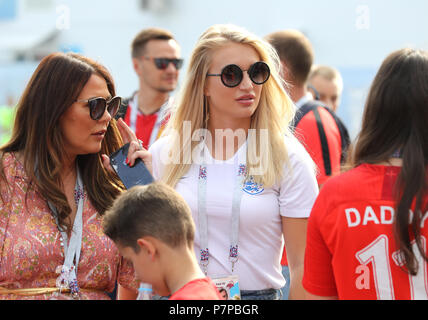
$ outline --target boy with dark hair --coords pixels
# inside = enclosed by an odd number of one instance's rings
[[[214,284],[201,271],[194,253],[193,244],[195,228],[188,205],[184,200],[175,190],[163,183],[154,183],[149,185],[134,187],[118,197],[111,208],[106,212],[103,222],[104,233],[113,240],[123,256],[132,262],[138,277],[142,282],[151,284],[155,293],[161,296],[167,296],[171,295],[170,300],[218,300],[222,299]]]

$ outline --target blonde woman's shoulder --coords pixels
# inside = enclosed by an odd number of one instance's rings
[[[148,151],[153,154],[154,152],[158,152],[161,149],[166,145],[167,145],[171,138],[170,136],[163,136],[159,138],[150,146]]]
[[[171,136],[162,136],[157,140],[150,146],[148,151],[152,154],[152,165],[153,175],[156,180],[160,179],[166,166],[169,162],[169,155],[171,147]]]
[[[301,143],[296,137],[292,136],[285,136],[284,140],[288,155],[290,159],[290,160],[295,159],[306,160],[304,161],[312,160],[310,156],[307,151]]]

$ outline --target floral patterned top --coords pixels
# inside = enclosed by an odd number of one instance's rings
[[[64,255],[63,248],[60,243],[60,233],[46,201],[34,188],[29,188],[29,180],[22,165],[12,153],[5,153],[3,162],[5,175],[9,185],[9,190],[5,185],[4,180],[1,184],[0,215],[0,287],[12,289],[56,287],[56,280],[59,275],[55,272],[57,267],[64,263]],[[83,299],[110,299],[106,292],[113,292],[117,280],[125,288],[137,290],[138,285],[132,265],[121,257],[115,245],[102,231],[102,218],[88,200],[85,191],[84,196],[82,245],[77,277]],[[52,294],[46,294],[35,296],[20,296],[13,294],[0,294],[0,300],[17,299],[36,299],[44,300],[52,298]]]

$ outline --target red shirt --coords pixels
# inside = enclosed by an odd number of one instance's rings
[[[319,186],[323,185],[328,178],[331,177],[326,175],[321,143],[320,137],[315,116],[313,112],[308,112],[299,122],[295,130],[295,135],[305,148],[317,166],[317,181]],[[328,111],[323,108],[318,108],[318,110],[324,129],[328,143],[331,166],[332,171],[331,176],[334,176],[340,173],[342,152],[340,132],[334,118],[330,115]]]
[[[152,114],[146,115],[139,111],[138,112],[135,125],[135,133],[138,139],[140,139],[143,143],[143,147],[147,150],[150,146],[150,142],[152,133],[156,135],[154,138],[155,139],[159,138],[162,132],[166,126],[170,116],[169,112],[163,115],[159,129],[155,132],[153,131],[159,115],[160,111]],[[124,119],[125,123],[130,127],[132,109],[134,106],[129,103]]]
[[[189,282],[173,294],[171,296],[168,300],[224,300],[218,291],[216,287],[212,281],[208,278],[197,279]]]
[[[322,296],[336,296],[340,299],[356,299],[360,300],[383,299],[428,299],[427,263],[419,255],[419,250],[413,247],[413,252],[418,256],[419,268],[417,276],[413,277],[403,270],[399,248],[396,244],[393,231],[394,225],[393,219],[395,208],[394,186],[401,168],[397,167],[364,164],[347,172],[340,176],[329,179],[323,187],[313,207],[308,224],[303,283],[304,288],[312,294]],[[426,253],[428,230],[428,214],[426,214],[421,222],[421,234]],[[427,211],[428,195],[424,200],[423,210]]]
[[[137,116],[136,127],[135,133],[138,139],[143,140],[143,147],[148,150],[148,146],[153,128],[158,116],[158,113],[148,115],[144,115],[140,111]],[[131,106],[129,106],[125,116],[124,120],[127,125],[130,125],[130,118]]]
[[[288,262],[286,252],[285,245],[284,247],[283,254],[281,260],[281,265],[284,266],[288,266]]]

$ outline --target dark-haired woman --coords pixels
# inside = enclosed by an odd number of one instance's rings
[[[129,157],[131,161],[146,152],[139,147],[136,137],[122,121],[116,122],[113,118],[120,104],[121,98],[116,96],[113,81],[107,70],[97,63],[80,55],[56,53],[44,58],[33,75],[18,105],[13,133],[10,141],[0,149],[0,192],[0,299],[56,299],[61,298],[108,299],[106,292],[111,292],[119,282],[119,298],[134,298],[136,294],[136,283],[132,267],[124,262],[113,243],[103,234],[101,224],[102,215],[124,188],[117,176],[104,169],[107,155],[119,148],[123,142],[131,142]]]
[[[428,221],[428,178],[427,174],[428,152],[428,53],[423,51],[403,49],[389,55],[383,63],[374,80],[366,103],[361,131],[352,153],[353,169],[342,175],[328,181],[320,192],[309,218],[303,285],[311,299],[331,298],[352,299],[428,299],[427,255]]]

